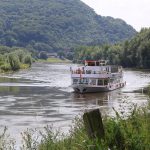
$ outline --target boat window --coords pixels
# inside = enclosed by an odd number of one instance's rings
[[[84,83],[82,78],[81,80],[80,78],[79,83],[82,84]]]
[[[83,78],[79,80],[79,83],[82,84],[88,84],[88,79],[87,78]]]
[[[91,79],[90,82],[91,85],[96,85],[96,79]]]
[[[92,62],[88,62],[88,66],[95,66],[95,62],[94,61]]]
[[[89,80],[90,79],[85,78],[84,81],[85,84],[88,84]]]
[[[103,85],[103,80],[98,79],[98,85]]]
[[[97,60],[96,65],[97,66],[99,66],[99,62]]]
[[[109,67],[106,67],[106,71],[109,72]]]
[[[108,85],[108,80],[104,80],[104,85]]]
[[[78,83],[78,79],[73,79],[73,84],[77,84]]]
[[[112,66],[111,69],[112,74],[113,73],[118,72],[118,67],[116,66]]]
[[[86,70],[86,74],[91,74],[91,70]]]

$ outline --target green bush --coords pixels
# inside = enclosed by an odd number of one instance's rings
[[[25,63],[23,64],[29,64],[30,67],[32,64],[32,59],[31,55],[25,55],[24,58],[23,62]]]
[[[21,49],[16,50],[15,52],[18,57],[20,62],[23,63],[24,58],[25,54],[25,52]]]
[[[0,67],[2,71],[7,72],[11,70],[11,68],[10,64],[6,63],[0,66]]]
[[[9,53],[8,56],[8,60],[12,70],[15,71],[19,70],[20,68],[20,64],[19,57],[15,54],[17,53],[11,52],[13,53]]]
[[[4,56],[0,54],[0,66],[4,64]]]
[[[0,52],[3,52],[2,54],[0,53],[0,67],[1,71],[7,72],[8,71],[16,71],[20,69],[25,69],[31,67],[32,63],[32,59],[31,55],[26,49],[14,47],[10,48],[0,46]],[[4,51],[7,49],[5,48],[10,49],[8,50],[12,52],[7,52],[6,50],[5,54]]]

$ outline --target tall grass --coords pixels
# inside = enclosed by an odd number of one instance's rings
[[[7,128],[5,127],[4,129],[0,131],[0,150],[16,150],[15,141],[14,139],[10,138],[10,137],[7,133]]]

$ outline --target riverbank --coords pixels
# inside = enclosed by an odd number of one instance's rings
[[[10,64],[7,64],[1,67],[0,68],[0,73],[12,73],[19,70],[26,69],[30,68],[31,67],[31,63],[29,64],[25,63],[27,64],[23,63],[19,63],[18,68],[15,70],[13,70]],[[71,63],[71,61],[67,59],[53,58],[49,58],[45,60],[43,59],[34,60],[35,62],[44,63]]]
[[[8,74],[16,72],[15,70],[14,72],[11,68],[6,70],[2,70],[0,67],[0,74],[6,74],[10,73]],[[31,66],[28,64],[20,64],[20,66],[19,70],[17,70],[17,71],[27,69],[29,69]]]

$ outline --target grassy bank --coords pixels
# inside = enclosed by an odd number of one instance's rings
[[[119,116],[117,112],[116,111],[116,116],[118,116],[114,119],[110,118],[104,118],[103,122],[104,124],[105,131],[105,135],[104,139],[101,140],[97,139],[92,139],[88,138],[88,136],[82,120],[78,120],[70,132],[70,136],[63,139],[64,140],[59,140],[55,137],[58,135],[54,135],[49,132],[45,138],[38,147],[39,150],[70,150],[108,150],[109,147],[112,150],[149,150],[150,148],[150,114],[148,113],[148,109],[143,109],[139,110],[135,107],[132,112],[130,116],[126,120]]]
[[[26,130],[28,131],[22,133],[22,141],[23,141],[22,145],[20,149],[25,150],[34,150],[32,149],[39,150],[108,150],[110,147],[110,150],[149,150],[150,148],[150,107],[142,108],[139,109],[135,106],[131,112],[130,116],[128,116],[128,119],[124,119],[123,114],[120,116],[116,111],[116,118],[104,117],[103,120],[104,127],[105,131],[105,135],[103,139],[99,140],[100,139],[90,139],[87,134],[82,118],[80,119],[76,119],[74,124],[70,131],[68,136],[65,136],[58,131],[59,132],[53,132],[53,129],[50,127],[46,127],[43,129],[45,130],[40,132],[36,130]],[[12,140],[8,140],[7,136],[3,136],[7,134],[3,133],[5,134],[0,135],[0,149],[4,149],[8,147],[9,150],[13,149],[14,150],[15,148],[15,142]]]
[[[46,59],[38,59],[38,62],[42,62],[53,63],[71,63],[71,61],[67,59],[53,58],[47,58],[49,59],[44,60]]]

